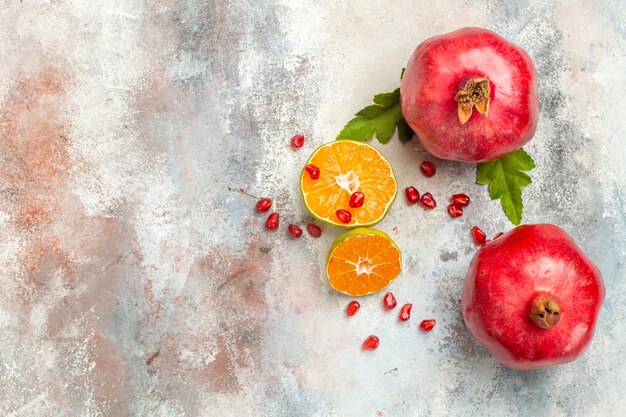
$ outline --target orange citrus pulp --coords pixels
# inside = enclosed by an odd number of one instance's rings
[[[301,189],[305,204],[314,217],[322,221],[344,228],[371,226],[382,220],[394,201],[397,191],[397,183],[391,165],[377,149],[365,143],[347,140],[339,140],[322,145],[314,152],[306,163],[315,165],[320,171],[319,179],[312,179],[306,170],[301,171]],[[365,198],[363,206],[359,208],[349,207],[350,196],[357,191],[364,193]],[[348,210],[352,216],[350,223],[343,223],[336,215],[338,209]]]
[[[330,285],[336,290],[354,296],[362,296],[378,292],[389,285],[399,274],[401,270],[401,253],[397,246],[387,234],[378,230],[360,228],[349,231],[338,237],[333,244],[327,258],[326,271]]]

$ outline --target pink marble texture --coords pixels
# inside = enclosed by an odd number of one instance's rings
[[[0,2],[0,402],[0,416],[472,416],[587,416],[626,415],[626,370],[625,247],[626,128],[623,122],[626,12],[620,0],[408,1],[294,1],[284,0],[134,1],[25,0]],[[442,204],[430,213],[406,205],[400,197],[379,228],[390,234],[403,250],[404,272],[392,286],[400,304],[413,303],[412,319],[402,323],[382,308],[379,295],[363,298],[358,314],[348,319],[343,312],[350,298],[333,292],[325,281],[323,265],[327,250],[340,232],[324,226],[321,239],[288,237],[287,223],[305,225],[312,220],[301,203],[297,176],[312,149],[334,138],[345,122],[377,92],[396,89],[400,71],[415,46],[425,38],[464,26],[484,26],[527,48],[540,73],[541,113],[537,134],[526,148],[537,160],[533,184],[525,190],[525,222],[555,222],[570,232],[602,270],[607,284],[607,299],[595,340],[585,357],[573,364],[533,373],[514,372],[499,365],[468,335],[459,311],[463,275],[475,250],[468,229],[477,224],[491,236],[511,227],[484,187],[474,184],[475,166],[436,160],[437,176],[427,180],[418,171],[419,162],[429,157],[415,141],[378,146],[394,165],[401,189],[409,185],[432,192]],[[266,216],[253,212],[258,197],[271,197],[282,217],[280,230],[268,233],[263,226]],[[442,202],[457,191],[471,194],[472,202],[462,218],[451,221]],[[360,343],[371,333],[382,340],[375,352],[361,352]],[[437,327],[426,336],[417,329],[420,319],[437,318]],[[305,147],[293,152],[288,141],[297,132],[306,135]]]

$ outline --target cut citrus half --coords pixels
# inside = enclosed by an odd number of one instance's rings
[[[330,285],[336,290],[352,296],[362,296],[378,292],[388,286],[399,274],[401,270],[401,254],[399,248],[388,235],[381,231],[372,229],[358,228],[345,233],[337,238],[330,249],[327,259],[326,270]]]
[[[300,182],[304,203],[313,216],[320,220],[342,228],[351,228],[372,226],[382,220],[394,201],[397,191],[397,183],[391,165],[377,149],[365,143],[348,140],[337,140],[323,145],[313,152],[302,173]],[[363,193],[362,206],[353,208],[350,204],[350,197],[357,191]]]

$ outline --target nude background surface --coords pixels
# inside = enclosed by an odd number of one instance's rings
[[[625,265],[626,109],[626,8],[621,0],[523,1],[291,1],[287,0],[131,1],[22,1],[0,1],[0,416],[601,416],[626,414],[626,269]],[[439,173],[427,181],[416,166],[428,156],[416,141],[379,146],[394,166],[401,189],[411,184],[434,195],[440,206],[430,213],[405,204],[402,195],[379,227],[391,235],[404,252],[404,272],[391,287],[400,303],[413,302],[413,319],[404,323],[382,309],[379,295],[363,299],[360,313],[348,320],[342,311],[350,299],[329,290],[322,268],[328,247],[339,232],[325,226],[322,239],[288,239],[286,224],[310,222],[299,195],[298,172],[313,148],[334,138],[355,111],[369,104],[374,93],[394,90],[410,53],[424,38],[465,26],[486,26],[527,49],[539,71],[541,114],[536,137],[525,147],[538,163],[525,194],[525,223],[550,222],[564,227],[600,267],[608,292],[595,340],[584,357],[573,364],[531,373],[514,372],[499,365],[468,335],[459,312],[462,280],[475,249],[468,230],[477,224],[492,236],[511,227],[497,203],[489,200],[485,187],[474,185],[474,165],[435,160]],[[264,232],[264,216],[253,213],[256,199],[250,196],[270,196],[283,217],[281,230]],[[467,192],[473,200],[463,217],[451,221],[445,210],[447,197],[456,192]],[[377,352],[361,352],[359,343],[372,332],[382,339]],[[419,320],[433,317],[439,324],[428,336],[418,332]],[[290,136],[305,133],[306,147],[294,153],[288,146]]]

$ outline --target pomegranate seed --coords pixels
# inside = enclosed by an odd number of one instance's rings
[[[420,205],[425,209],[434,209],[436,206],[436,202],[432,194],[427,192],[423,194],[420,200]]]
[[[410,317],[410,313],[412,308],[412,304],[405,304],[401,309],[400,311],[399,318],[401,321],[405,321],[409,319]]]
[[[454,204],[450,204],[447,209],[450,216],[453,218],[459,217],[463,215],[463,208]]]
[[[266,221],[266,228],[271,230],[276,229],[279,225],[279,214],[277,213],[273,213],[271,214],[270,214]]]
[[[415,187],[411,186],[410,186],[405,189],[405,193],[407,200],[408,204],[411,205],[418,203],[420,199],[420,195],[418,191]]]
[[[384,305],[388,310],[394,309],[397,304],[396,300],[394,296],[391,292],[387,292],[389,293],[386,293],[383,299]]]
[[[350,198],[349,203],[350,207],[355,208],[359,208],[363,206],[364,202],[364,194],[361,192],[356,191],[352,194]]]
[[[342,223],[346,223],[346,224],[350,222],[352,217],[351,213],[349,211],[342,209],[340,209],[336,211],[336,216]]]
[[[378,347],[379,343],[379,339],[377,336],[371,335],[363,342],[362,347],[365,350],[374,350]]]
[[[346,309],[346,313],[348,316],[352,316],[357,312],[360,307],[360,304],[356,301],[351,301],[348,305]]]
[[[316,180],[318,179],[320,175],[320,171],[319,168],[312,164],[307,164],[305,167],[305,169],[309,175],[311,179]]]
[[[452,196],[452,203],[457,206],[461,207],[465,207],[469,205],[470,201],[470,197],[465,194],[456,194]]]
[[[423,320],[420,324],[420,328],[423,330],[421,331],[427,332],[431,331],[434,327],[436,323],[436,320],[432,319],[427,319],[429,320]]]
[[[261,198],[263,199],[259,200],[256,206],[257,211],[261,212],[265,212],[268,211],[272,204],[272,200],[269,198]]]
[[[424,176],[428,177],[432,177],[435,175],[436,171],[436,167],[432,162],[428,161],[425,161],[421,164],[420,169]]]
[[[486,235],[481,229],[476,226],[473,226],[471,230],[472,235],[476,245],[482,245],[487,242],[486,241]]]
[[[303,232],[301,228],[296,225],[292,224],[289,224],[288,226],[288,230],[291,235],[296,238],[298,238],[302,236]]]
[[[319,238],[321,236],[322,232],[321,228],[318,226],[314,224],[311,223],[306,226],[306,227],[309,234],[310,235],[315,238]]]
[[[303,146],[305,137],[302,135],[296,135],[292,137],[291,142],[291,146],[294,150]]]

